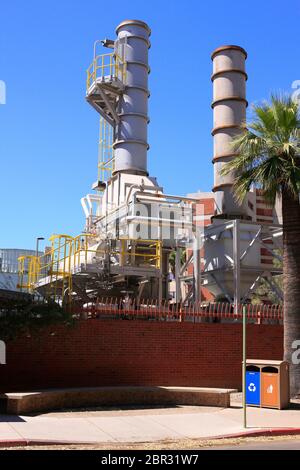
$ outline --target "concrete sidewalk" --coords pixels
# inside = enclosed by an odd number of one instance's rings
[[[47,415],[31,416],[0,416],[0,445],[7,443],[32,443],[36,442],[61,443],[127,443],[150,442],[166,440],[225,437],[247,433],[260,432],[267,433],[271,430],[281,429],[283,433],[289,432],[293,433],[300,432],[300,410],[291,409],[282,411],[265,409],[248,408],[248,430],[244,429],[242,425],[242,408],[235,408],[179,407],[180,408],[121,411],[113,412],[108,411],[58,412]]]

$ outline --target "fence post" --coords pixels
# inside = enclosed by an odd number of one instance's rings
[[[246,314],[246,306],[244,305],[242,309],[243,315],[243,342],[242,340],[243,346],[243,366],[242,371],[243,371],[242,375],[243,375],[242,379],[243,397],[243,424],[244,428],[247,428],[247,418],[246,397],[246,359],[247,355],[246,346],[246,319],[247,321]]]

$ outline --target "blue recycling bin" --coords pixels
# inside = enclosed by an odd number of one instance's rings
[[[249,405],[260,406],[260,370],[258,367],[252,366],[248,366],[246,369],[246,404]]]

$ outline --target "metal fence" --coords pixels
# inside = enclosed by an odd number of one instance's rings
[[[73,314],[77,315],[83,318],[98,318],[157,321],[190,322],[229,323],[242,321],[244,306],[246,310],[246,316],[248,323],[263,324],[280,324],[283,319],[283,305],[269,305],[265,304],[255,305],[250,304],[240,305],[235,309],[233,304],[227,303],[210,303],[205,306],[195,303],[190,303],[189,305],[177,304],[168,304],[166,301],[160,304],[156,301],[142,301],[138,304],[134,301],[129,301],[111,298],[101,298],[95,302],[86,304],[82,307],[74,305],[72,309]]]

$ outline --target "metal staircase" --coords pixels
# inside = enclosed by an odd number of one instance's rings
[[[86,95],[86,99],[100,115],[100,129],[98,159],[98,181],[93,185],[93,189],[100,191],[104,191],[106,187],[106,183],[110,178],[114,169],[114,160],[113,143],[116,126],[120,120],[117,112],[120,98],[125,89],[126,83],[126,62],[124,58],[125,52],[124,47],[119,48],[119,51],[114,50],[114,53],[96,55],[96,47],[99,41],[96,41],[94,48],[94,58],[92,63],[87,70]],[[121,53],[122,57],[117,53]]]

